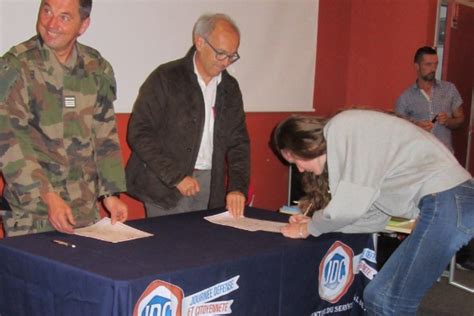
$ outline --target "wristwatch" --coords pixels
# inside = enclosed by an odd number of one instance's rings
[[[105,199],[112,196],[119,197],[120,195],[121,194],[117,192],[115,193],[105,194],[98,197],[98,201],[102,202]]]

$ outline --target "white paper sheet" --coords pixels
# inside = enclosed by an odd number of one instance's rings
[[[236,228],[249,231],[264,231],[271,232],[280,233],[282,227],[288,223],[283,223],[279,222],[242,217],[235,219],[228,211],[214,215],[205,217],[203,218],[213,223]]]
[[[131,227],[125,224],[118,222],[112,225],[110,218],[106,217],[96,223],[92,225],[83,228],[75,229],[75,234],[82,236],[96,239],[109,242],[115,243],[127,241],[135,239],[153,236],[154,235]]]

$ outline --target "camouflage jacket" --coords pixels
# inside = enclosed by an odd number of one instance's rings
[[[44,193],[54,191],[60,195],[71,207],[78,224],[86,224],[98,218],[97,197],[101,195],[125,191],[124,173],[113,107],[113,102],[116,97],[116,85],[111,65],[94,49],[77,43],[71,67],[61,65],[47,46],[43,45],[41,39],[36,36],[14,47],[0,59],[0,165],[6,184],[4,195],[12,208],[14,217],[20,217],[26,213],[41,217],[47,216],[47,209],[40,197]]]

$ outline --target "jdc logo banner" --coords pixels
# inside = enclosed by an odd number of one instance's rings
[[[336,241],[329,249],[320,264],[319,269],[319,294],[320,298],[334,304],[342,298],[350,287],[354,279],[353,270],[353,259],[354,255],[353,251],[350,247],[339,241]]]
[[[134,316],[198,316],[217,315],[232,314],[231,306],[234,300],[216,301],[212,301],[239,289],[237,282],[240,276],[236,276],[228,280],[224,281],[202,290],[185,298],[181,288],[175,285],[159,280],[153,281],[146,289],[136,304],[134,310]]]
[[[182,316],[182,310],[181,306],[184,295],[181,288],[167,282],[159,280],[155,280],[147,287],[139,299],[135,306],[133,316]]]

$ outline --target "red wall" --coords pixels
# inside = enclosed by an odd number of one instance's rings
[[[315,112],[320,115],[330,115],[336,110],[347,104],[348,68],[349,65],[351,7],[352,0],[341,0],[337,1],[327,0],[320,0],[319,7],[316,69],[314,99],[314,104]]]
[[[416,79],[413,64],[413,55],[417,48],[426,45],[433,45],[436,20],[437,0],[320,0],[315,95],[315,105],[316,113],[324,115],[332,113],[344,106],[366,106],[387,109],[392,109],[398,95]]]
[[[126,136],[128,127],[129,114],[118,113],[116,116],[118,128],[118,134],[121,145],[122,152],[124,163],[126,163],[130,157],[131,151],[127,144],[126,140]],[[121,194],[121,198],[129,207],[129,219],[137,219],[145,217],[145,213],[143,204],[139,201],[132,198],[125,194]],[[102,209],[102,214],[106,214],[105,213]]]
[[[349,68],[347,93],[349,105],[365,105],[387,109],[392,109],[397,98],[404,89],[415,81],[415,74],[413,66],[413,56],[417,48],[426,45],[433,46],[436,18],[437,0],[357,0],[351,2],[351,22]]]
[[[415,78],[412,57],[417,48],[424,45],[432,45],[434,36],[437,0],[320,0],[314,99],[315,115],[330,115],[342,107],[354,105],[363,105],[391,110],[397,97]],[[254,206],[275,210],[287,201],[287,185],[288,169],[273,154],[268,145],[270,134],[273,127],[290,113],[247,113],[247,122],[251,140],[252,181],[255,194]],[[130,218],[141,218],[144,214],[140,203],[127,201],[132,204]],[[126,114],[118,114],[121,141],[124,145]],[[124,156],[128,157],[129,151],[128,146],[123,146]]]

